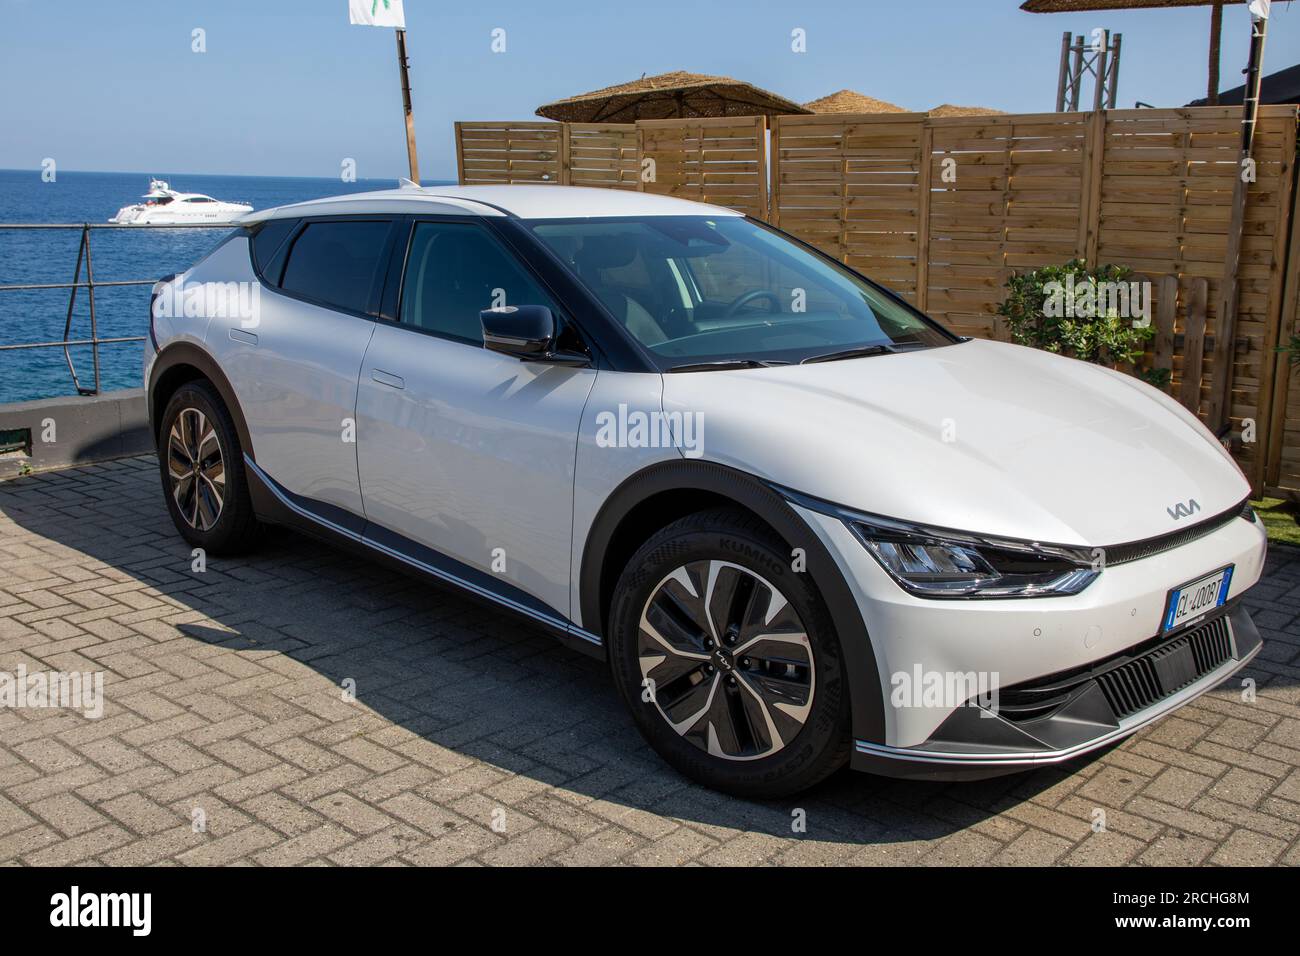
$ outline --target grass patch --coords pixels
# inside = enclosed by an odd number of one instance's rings
[[[1263,522],[1270,542],[1282,543],[1300,547],[1300,527],[1297,523],[1296,516],[1300,509],[1294,502],[1270,498],[1250,502],[1259,517]]]

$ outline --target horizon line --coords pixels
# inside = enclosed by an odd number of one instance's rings
[[[179,171],[162,173],[133,170],[117,170],[59,169],[58,173],[98,174],[115,175],[138,175],[143,177],[174,176],[218,176],[232,178],[260,178],[303,179],[333,181],[341,181],[337,176],[317,176],[290,174],[223,173],[191,171]],[[0,172],[29,173],[39,178],[42,172],[40,167],[17,168],[0,166]],[[378,176],[358,177],[356,182],[374,182],[404,179],[405,176],[395,175],[393,176]],[[420,182],[438,185],[457,184],[457,179],[429,178],[422,177]]]

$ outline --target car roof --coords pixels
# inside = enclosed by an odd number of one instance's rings
[[[472,214],[484,216],[512,216],[525,219],[554,219],[632,216],[739,216],[743,214],[730,209],[656,194],[624,189],[539,185],[423,186],[405,184],[399,188],[330,197],[253,212],[240,219],[241,223],[250,224],[270,219],[312,216],[374,214]]]

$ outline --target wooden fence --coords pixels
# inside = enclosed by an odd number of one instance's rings
[[[760,219],[768,219],[767,131],[766,116],[740,118],[727,117],[684,120],[675,119],[638,121],[636,125],[640,158],[644,172],[640,179],[641,190],[730,207]]]
[[[1012,274],[1073,259],[1130,266],[1137,281],[1150,281],[1157,334],[1147,361],[1171,370],[1170,394],[1205,418],[1221,399],[1242,441],[1233,449],[1255,485],[1300,500],[1300,387],[1279,347],[1300,331],[1300,236],[1294,243],[1297,116],[1294,106],[1261,107],[1236,285],[1223,282],[1234,182],[1239,173],[1240,111],[1236,107],[936,118],[921,114],[829,114],[776,117],[769,130],[765,118],[669,119],[614,126],[547,123],[457,123],[458,165],[463,183],[550,182],[633,188],[724,205],[772,222],[885,284],[961,334],[1006,340],[1006,327],[995,311]],[[1236,302],[1236,328],[1230,348],[1216,335],[1227,295]],[[1215,360],[1216,346],[1232,361],[1226,382]]]
[[[728,206],[759,218],[768,218],[767,131],[766,116],[741,118],[703,118],[689,121],[651,120],[628,124],[586,124],[543,122],[459,122],[455,124],[459,181],[463,184],[544,183],[635,189]]]

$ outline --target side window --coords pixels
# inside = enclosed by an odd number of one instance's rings
[[[293,242],[280,285],[285,290],[341,308],[361,312],[367,311],[379,261],[384,253],[390,226],[388,221],[351,220],[309,222]]]
[[[410,245],[400,311],[400,322],[469,343],[482,345],[480,311],[501,306],[530,304],[547,306],[560,321],[560,312],[549,296],[544,293],[514,256],[480,226],[466,223],[417,222]]]
[[[273,257],[298,224],[297,219],[266,220],[251,238],[253,260],[257,270],[269,279],[279,279],[267,271]]]

